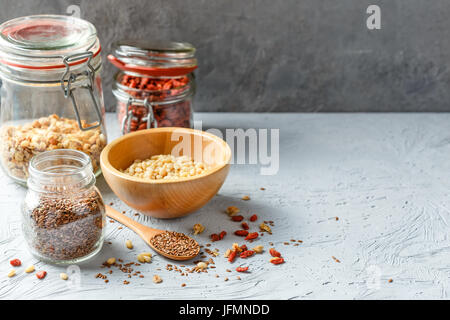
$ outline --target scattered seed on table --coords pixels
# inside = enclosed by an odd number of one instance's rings
[[[246,195],[242,197],[242,200],[246,201],[250,200],[250,197],[247,195]]]
[[[341,261],[335,257],[333,255],[332,258],[335,262],[340,263]]]
[[[388,282],[391,283],[393,282],[393,279],[389,279]]]
[[[10,271],[7,276],[10,278],[15,276],[16,275],[16,271],[14,269]]]
[[[26,274],[27,273],[31,273],[35,271],[35,266],[33,265],[31,265],[29,266],[25,269]]]
[[[60,273],[60,279],[63,280],[67,280],[68,279],[68,275],[65,273]]]
[[[110,258],[105,262],[109,265],[111,265],[115,264],[116,260],[116,258],[112,257]]]
[[[182,282],[181,287],[185,287],[186,285],[187,284],[183,283]]]
[[[127,240],[126,243],[126,247],[129,249],[133,249],[133,244],[131,240]]]

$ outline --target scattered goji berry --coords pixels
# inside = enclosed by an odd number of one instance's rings
[[[234,221],[239,222],[243,220],[245,218],[241,215],[235,215],[237,216],[233,216],[230,218]]]
[[[270,261],[271,263],[276,265],[284,263],[284,259],[279,257],[274,257],[270,259]]]
[[[39,271],[36,273],[36,277],[39,279],[42,279],[46,276],[47,272],[45,271]]]
[[[252,222],[256,221],[258,217],[257,216],[256,214],[255,214],[251,216],[249,220]]]
[[[248,231],[244,230],[238,230],[234,232],[235,235],[240,236],[244,236],[244,237],[248,235],[249,233]]]
[[[254,233],[250,233],[246,236],[245,240],[253,240],[255,239],[260,235],[256,232],[252,232]]]
[[[21,266],[21,261],[18,259],[14,259],[10,261],[10,264],[15,267]]]
[[[217,234],[211,234],[211,239],[213,242],[218,241],[220,240],[220,236]]]
[[[233,250],[228,257],[228,261],[231,262],[233,262],[236,256],[237,252],[234,250]]]
[[[250,267],[237,267],[236,270],[238,272],[247,272],[249,268]]]
[[[274,257],[281,257],[281,253],[277,251],[273,248],[272,247],[269,251],[270,255]]]
[[[241,225],[244,230],[249,230],[249,227],[247,223],[246,222],[242,222],[242,224]]]
[[[226,231],[222,231],[221,233],[220,231],[219,238],[221,240],[226,236],[227,232]]]
[[[240,246],[241,251],[245,251],[249,249],[247,247],[244,243],[242,246]]]
[[[241,258],[247,258],[255,254],[255,251],[249,250],[245,251],[243,251],[240,255]]]

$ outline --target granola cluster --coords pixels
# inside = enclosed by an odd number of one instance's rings
[[[1,129],[1,150],[3,165],[9,174],[15,178],[25,180],[28,176],[28,168],[29,162],[34,155],[48,150],[61,149],[73,149],[85,152],[91,159],[94,171],[98,171],[100,153],[106,145],[106,138],[99,128],[86,131],[80,130],[77,121],[73,119],[62,118],[54,114],[22,125],[12,126],[6,126]]]

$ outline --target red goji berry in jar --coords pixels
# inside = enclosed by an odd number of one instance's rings
[[[238,253],[234,250],[233,250],[228,257],[228,261],[231,262],[233,262],[237,254]]]
[[[164,43],[165,50],[161,50],[161,42],[156,43],[147,43],[143,46],[132,43],[122,42],[113,48],[113,54],[109,55],[108,59],[121,70],[115,78],[113,92],[118,101],[117,110],[119,122],[123,127],[123,132],[126,133],[147,128],[148,115],[153,114],[154,121],[149,123],[149,127],[191,127],[192,115],[192,103],[196,88],[195,79],[192,73],[197,68],[197,61],[194,55],[195,49],[192,45],[185,43]],[[178,53],[173,57],[173,49]],[[133,123],[128,123],[130,115]],[[143,53],[136,56],[135,52]]]
[[[277,257],[273,257],[275,258],[271,258],[270,261],[271,263],[276,265],[281,264],[285,262],[283,258]]]
[[[241,258],[247,258],[255,254],[255,252],[251,250],[246,250],[248,251],[243,251],[240,255]]]
[[[256,232],[252,232],[254,233],[249,233],[245,239],[246,240],[254,240],[254,239],[258,238],[259,234]]]
[[[237,216],[233,216],[230,218],[234,221],[239,222],[243,220],[245,218],[241,215],[235,215]]]
[[[270,255],[274,257],[281,257],[281,253],[277,251],[273,248],[272,247],[269,251]]]
[[[222,231],[219,235],[219,239],[221,240],[226,236],[227,232],[226,231]]]
[[[251,216],[249,220],[252,222],[255,222],[258,218],[256,214],[255,214]]]
[[[238,236],[242,236],[244,237],[248,235],[249,233],[248,231],[244,230],[238,230],[233,233]]]
[[[242,222],[242,224],[241,225],[244,230],[249,230],[249,227],[247,223],[246,222]]]
[[[45,277],[47,273],[46,271],[39,271],[36,273],[36,277],[39,279],[41,279],[45,278]]]
[[[250,267],[237,267],[236,270],[238,272],[247,272],[249,268]]]
[[[18,259],[14,259],[10,261],[10,264],[15,267],[21,266],[21,261]]]

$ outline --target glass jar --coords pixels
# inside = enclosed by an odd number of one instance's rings
[[[8,175],[19,182],[25,184],[28,174],[29,161],[35,155],[47,150],[62,149],[73,149],[82,151],[89,155],[96,175],[100,173],[99,156],[107,141],[104,123],[104,105],[100,74],[102,64],[100,55],[101,47],[94,27],[91,23],[74,17],[53,15],[39,15],[14,19],[0,25],[0,157],[2,166]]]
[[[114,55],[107,56],[110,62],[121,70],[115,75],[113,86],[113,93],[117,100],[117,114],[120,126],[123,134],[138,130],[159,127],[185,127],[189,128],[193,126],[193,109],[192,104],[196,88],[195,77],[193,72],[197,67],[197,61],[195,57],[195,48],[188,43],[168,42],[161,42],[144,44],[139,42],[131,42],[119,42],[114,45]]]
[[[76,150],[63,149],[43,152],[32,158],[29,169],[28,190],[22,206],[22,222],[25,239],[33,255],[42,260],[53,263],[75,263],[86,260],[99,252],[103,244],[105,219],[105,207],[100,193],[95,186],[95,177],[90,158],[87,154]]]

